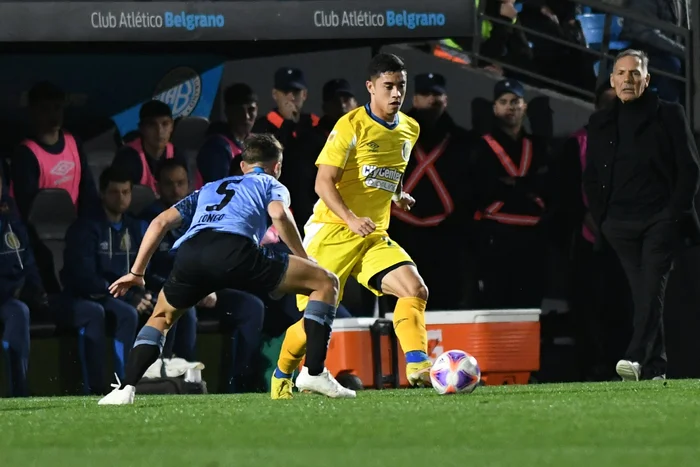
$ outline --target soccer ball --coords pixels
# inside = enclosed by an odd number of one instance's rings
[[[469,393],[473,391],[480,381],[481,373],[476,359],[466,352],[459,350],[449,350],[438,357],[430,370],[430,376],[433,387],[439,394]]]

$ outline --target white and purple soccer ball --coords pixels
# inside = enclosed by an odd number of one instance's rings
[[[440,355],[435,361],[430,371],[430,376],[433,387],[439,394],[469,393],[473,391],[479,383],[481,378],[481,372],[477,360],[469,354],[461,350],[449,350]]]

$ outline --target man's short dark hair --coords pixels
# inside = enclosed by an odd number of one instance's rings
[[[178,168],[182,168],[186,173],[189,181],[188,167],[185,162],[180,159],[171,158],[169,159],[162,159],[157,165],[155,173],[155,179],[160,182],[163,175],[168,171]]]
[[[628,56],[638,58],[640,61],[643,69],[648,71],[649,61],[649,57],[644,51],[635,49],[628,49],[621,52],[616,56],[614,61],[613,66],[621,59]]]
[[[276,162],[282,157],[283,148],[281,144],[273,134],[253,134],[246,139],[244,144],[245,148],[241,156],[242,160],[248,164]]]
[[[27,103],[31,106],[44,102],[55,101],[66,101],[66,94],[61,88],[47,81],[41,81],[43,82],[36,83],[29,91],[27,95]]]
[[[225,106],[235,106],[248,104],[259,101],[257,95],[251,87],[244,83],[235,83],[224,90],[224,102]]]
[[[392,73],[405,71],[406,69],[403,59],[394,54],[380,53],[373,57],[368,66],[368,73],[370,80],[374,80],[383,73]]]
[[[117,166],[109,166],[102,172],[99,178],[99,187],[101,192],[105,192],[110,183],[125,183],[127,182],[132,183],[130,174],[127,170],[121,167]]]
[[[144,121],[148,119],[156,118],[161,117],[168,117],[172,118],[172,111],[169,105],[159,100],[154,99],[143,104],[140,109],[139,114],[140,121]]]

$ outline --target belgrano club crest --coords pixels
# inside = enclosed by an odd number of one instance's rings
[[[17,235],[13,232],[7,232],[4,236],[4,241],[6,246],[11,250],[12,250],[16,251],[20,249],[21,245],[21,244]]]
[[[402,151],[402,158],[406,161],[408,161],[410,157],[412,146],[410,141],[406,140],[403,144]]]

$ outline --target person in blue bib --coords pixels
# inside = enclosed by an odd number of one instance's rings
[[[256,133],[247,139],[241,158],[242,176],[232,176],[206,185],[156,217],[149,226],[130,272],[110,285],[110,292],[117,298],[134,286],[143,286],[146,267],[165,234],[183,224],[191,227],[172,245],[176,253],[173,269],[161,291],[154,311],[146,324],[139,333],[126,365],[124,381],[118,381],[113,391],[99,401],[100,406],[133,404],[136,384],[161,352],[166,333],[183,312],[214,291],[228,288],[257,293],[267,293],[277,297],[287,294],[302,294],[310,297],[304,313],[304,329],[307,336],[306,362],[296,382],[298,388],[335,398],[355,398],[355,392],[340,385],[324,366],[338,299],[339,281],[334,274],[319,266],[308,257],[289,207],[289,191],[278,181],[282,168],[282,146],[273,135]],[[268,216],[293,255],[271,251],[258,245],[268,228]]]

